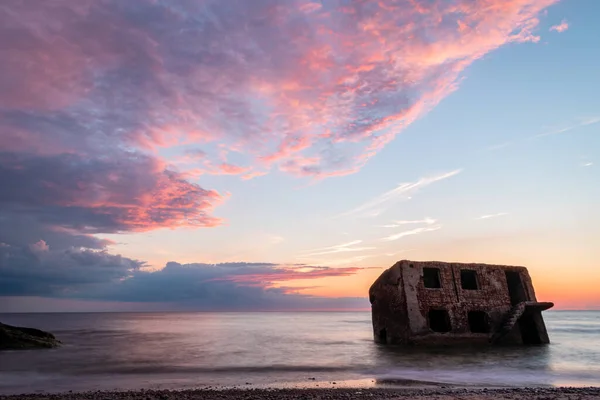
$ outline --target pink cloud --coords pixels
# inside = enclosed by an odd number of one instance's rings
[[[266,171],[253,171],[241,176],[241,178],[245,180],[249,180],[253,179],[257,177],[263,176],[268,174],[268,172]]]
[[[170,164],[177,166],[181,173],[186,179],[197,178],[201,177],[203,175],[241,175],[242,179],[250,179],[254,177],[263,175],[267,172],[252,171],[252,167],[245,167],[226,162],[215,164],[212,161],[201,156],[196,156],[187,154],[176,158]]]
[[[0,7],[0,57],[3,61],[0,77],[0,166],[4,187],[16,188],[0,196],[2,208],[34,220],[41,230],[60,228],[78,232],[80,241],[98,232],[139,231],[168,227],[218,225],[222,221],[211,214],[224,196],[189,181],[207,175],[237,175],[246,180],[276,169],[292,175],[316,179],[355,173],[409,125],[458,88],[464,70],[481,57],[508,43],[536,42],[540,13],[559,0],[457,0],[423,2],[415,0],[354,1],[350,2],[287,0],[207,0],[203,3],[141,0],[137,3],[55,0],[32,7],[14,0]],[[563,31],[568,25],[564,22],[554,30]]]
[[[314,2],[308,2],[308,3],[301,4],[299,8],[302,12],[309,13],[320,10],[322,8],[322,4]]]
[[[458,87],[463,70],[482,56],[506,44],[539,40],[535,33],[541,12],[559,0],[452,0],[441,2],[421,2],[413,0],[345,3],[296,1],[276,3],[264,0],[249,2],[231,0],[237,7],[210,0],[214,16],[204,24],[195,23],[204,10],[188,2],[176,7],[168,2],[141,2],[135,12],[131,5],[59,1],[62,7],[51,7],[45,3],[31,10],[12,2],[0,11],[2,36],[12,40],[0,49],[3,60],[8,60],[0,81],[0,106],[16,110],[63,110],[63,119],[85,124],[77,129],[76,151],[86,148],[95,151],[100,140],[116,140],[144,151],[165,147],[215,142],[242,152],[250,169],[266,163],[294,175],[318,177],[334,176],[358,170],[394,137]],[[72,134],[54,119],[53,133],[25,129],[9,121],[14,137],[25,144],[53,137],[55,146],[73,147]],[[247,169],[224,167],[219,171],[247,175]],[[207,156],[213,164],[226,163],[217,153]],[[261,24],[247,23],[259,19]]]
[[[207,190],[185,180],[181,174],[167,169],[162,161],[146,156],[122,152],[103,159],[87,159],[78,155],[66,154],[54,156],[0,154],[0,186],[11,189],[0,195],[0,205],[4,211],[36,217],[48,225],[82,233],[109,233],[131,231],[146,231],[161,228],[194,227],[212,227],[221,224],[222,220],[211,215],[213,208],[225,199],[214,190]]]
[[[569,25],[566,20],[562,20],[560,24],[552,26],[550,29],[550,31],[555,31],[561,33],[569,29]]]
[[[221,174],[228,175],[235,175],[244,174],[249,172],[251,168],[239,166],[227,163],[223,163],[219,165],[219,170]]]
[[[10,109],[55,110],[71,106],[94,90],[96,71],[111,69],[118,65],[124,65],[136,57],[147,64],[149,69],[157,68],[151,43],[132,28],[129,33],[130,38],[124,40],[122,36],[124,29],[130,29],[122,16],[104,9],[92,0],[81,0],[76,2],[64,1],[33,8],[23,2],[11,2],[0,9],[0,58],[4,60],[0,77],[0,106]],[[110,19],[110,23],[101,20],[103,14]]]
[[[293,154],[301,151],[310,147],[310,138],[306,136],[302,137],[287,137],[282,140],[276,152],[272,154],[262,157],[263,160],[269,163],[273,162],[278,160],[287,158]]]
[[[29,248],[32,252],[36,253],[45,252],[49,250],[49,246],[47,244],[44,240],[39,240],[38,242],[31,244],[30,244]]]
[[[295,175],[318,177],[341,175],[356,171],[407,126],[424,114],[458,86],[461,73],[473,62],[494,49],[511,42],[539,41],[532,31],[538,26],[537,14],[555,1],[520,1],[454,2],[416,6],[414,2],[381,2],[368,8],[360,3],[353,3],[347,6],[344,13],[337,13],[324,9],[314,10],[307,25],[322,36],[313,36],[307,31],[291,32],[286,24],[289,13],[277,16],[279,34],[289,39],[289,51],[273,46],[274,54],[293,65],[290,69],[274,70],[274,65],[260,64],[249,74],[253,78],[241,81],[243,89],[239,97],[251,97],[272,111],[265,114],[247,114],[249,134],[240,139],[261,160],[275,164],[282,170]],[[263,150],[273,143],[277,146],[261,157]],[[259,44],[261,39],[250,35],[248,42]],[[456,17],[456,24],[441,22]],[[422,35],[425,27],[429,30],[427,38]],[[237,79],[240,70],[231,70]],[[258,116],[267,117],[259,123]]]
[[[297,280],[319,279],[329,277],[338,277],[354,275],[364,268],[353,267],[339,268],[306,266],[302,265],[276,265],[274,266],[262,267],[257,269],[249,268],[243,271],[239,270],[232,271],[232,275],[226,273],[222,276],[212,280],[217,281],[227,281],[239,284],[266,287],[270,287],[276,283]]]

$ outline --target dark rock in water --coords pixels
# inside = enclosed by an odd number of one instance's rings
[[[39,348],[52,348],[57,347],[62,343],[50,333],[40,330],[32,328],[18,327],[8,325],[0,323],[0,350],[32,349]]]

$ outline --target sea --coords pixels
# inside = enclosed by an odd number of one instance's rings
[[[57,349],[0,352],[0,394],[102,390],[217,388],[355,387],[359,388],[401,386],[515,387],[530,386],[600,386],[600,311],[549,311],[544,313],[551,341],[550,345],[529,347],[413,348],[386,346],[373,343],[370,312],[168,313],[122,313],[0,314],[0,321],[7,324],[34,327],[52,332],[64,343]]]

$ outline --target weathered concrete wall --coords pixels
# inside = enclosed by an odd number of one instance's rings
[[[381,276],[374,282],[369,291],[369,297],[372,309],[372,318],[374,338],[376,342],[391,344],[401,344],[406,343],[409,335],[408,320],[406,313],[406,305],[404,293],[402,289],[403,285],[402,277],[399,264],[395,265],[383,272]]]
[[[527,269],[525,267],[518,271],[520,272],[525,291],[526,291],[529,301],[537,301],[537,300],[532,280]]]
[[[546,327],[541,312],[536,312],[531,316],[538,332],[540,337],[541,343],[548,343],[550,342]],[[537,301],[537,299],[534,288],[532,280],[527,269],[523,270],[525,271],[521,271],[521,275],[524,287],[525,290],[530,301]],[[512,331],[521,333],[518,324]],[[519,339],[522,339],[520,333],[519,335]]]

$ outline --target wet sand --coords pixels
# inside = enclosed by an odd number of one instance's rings
[[[15,400],[20,399],[43,400],[174,400],[178,399],[193,400],[212,400],[245,399],[268,400],[282,399],[307,400],[333,400],[364,399],[374,400],[379,399],[397,399],[452,400],[456,399],[473,400],[501,399],[510,400],[523,399],[546,400],[577,400],[600,399],[600,387],[592,388],[534,388],[502,389],[352,389],[348,388],[334,389],[237,389],[217,390],[207,389],[174,391],[164,390],[146,390],[113,392],[101,391],[76,393],[48,394],[26,394],[7,396],[0,396],[0,400]]]

